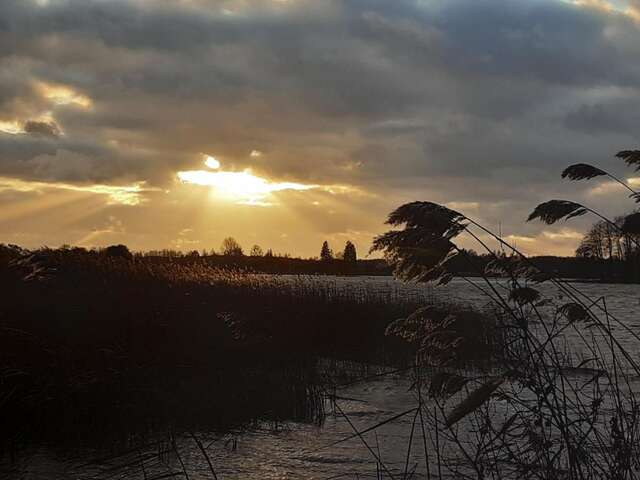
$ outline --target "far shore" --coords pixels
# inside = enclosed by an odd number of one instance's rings
[[[146,256],[159,262],[169,260],[191,262],[196,261],[220,268],[230,268],[257,273],[274,274],[348,276],[393,276],[393,268],[383,259],[359,259],[354,262],[349,262],[339,259],[326,260],[294,258],[286,256],[230,256],[222,255],[190,256],[186,255],[180,257]],[[544,271],[564,280],[588,283],[640,283],[640,277],[628,271],[628,266],[624,262],[574,257],[542,256],[529,257],[530,261]],[[454,277],[480,277],[478,272],[468,271],[467,266],[460,262],[452,262],[450,270]],[[476,264],[484,266],[492,259],[485,255],[475,255]]]

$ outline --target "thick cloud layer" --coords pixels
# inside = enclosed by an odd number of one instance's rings
[[[364,237],[378,230],[386,212],[404,200],[424,199],[480,206],[470,213],[495,226],[499,221],[512,235],[539,239],[541,227],[521,224],[528,211],[538,202],[568,192],[557,176],[566,163],[591,161],[624,176],[623,167],[611,157],[618,150],[637,147],[640,104],[640,28],[637,3],[571,2],[556,0],[393,0],[161,0],[4,0],[0,9],[0,137],[0,176],[32,181],[113,184],[145,182],[150,189],[173,190],[177,171],[200,168],[204,151],[219,158],[226,169],[248,169],[276,180],[325,185],[349,185],[371,196],[368,224],[357,227]],[[314,212],[315,234],[346,235],[360,201],[343,197],[333,211]],[[589,186],[571,185],[575,198],[588,200],[607,213],[632,208],[612,195],[593,194]],[[154,195],[144,208],[165,208],[178,202],[188,211],[188,199],[170,201]],[[163,234],[170,237],[190,226],[171,224]],[[549,246],[566,254],[576,241],[571,233],[563,247]],[[134,218],[140,206],[130,206],[125,217]],[[307,200],[297,199],[296,210]]]

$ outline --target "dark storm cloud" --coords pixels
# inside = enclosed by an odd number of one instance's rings
[[[371,7],[374,2],[364,1],[356,2],[361,10],[368,13],[357,18],[356,27],[361,35],[369,41],[376,43],[400,60],[417,66],[432,67],[434,62],[453,71],[466,72],[476,78],[482,75],[506,75],[555,83],[578,83],[627,77],[624,66],[619,63],[621,53],[602,36],[608,22],[602,15],[558,2],[547,1],[511,2],[492,0],[465,1],[451,0],[446,2],[429,2],[425,8],[418,8],[414,2],[395,2]],[[631,74],[627,80],[637,79],[637,74]]]
[[[22,40],[48,34],[67,34],[90,40],[98,39],[109,46],[142,49],[149,48],[167,50],[181,50],[200,47],[212,39],[211,24],[207,19],[197,15],[181,13],[180,9],[144,9],[126,1],[95,2],[79,0],[71,0],[53,1],[42,6],[28,0],[5,0],[3,4],[4,21],[0,20],[0,33],[5,39],[3,51],[7,54],[26,45]]]
[[[148,178],[154,178],[153,169],[158,162],[140,155],[112,148],[99,142],[79,140],[58,136],[57,126],[49,122],[27,121],[24,127],[26,133],[16,134],[0,133],[0,176],[11,176],[24,179],[41,181],[88,182],[103,183],[118,179],[137,179],[138,175],[131,175],[132,164],[139,171],[144,172]]]
[[[568,128],[589,134],[601,134],[605,133],[622,134],[628,134],[637,138],[640,134],[640,92],[636,92],[636,98],[631,98],[625,101],[619,99],[604,103],[585,104],[578,107],[573,111],[567,114],[566,119],[566,124]]]
[[[454,65],[475,74],[506,75],[540,80],[550,83],[575,84],[617,81],[631,81],[638,76],[620,62],[620,52],[603,35],[608,22],[601,14],[559,2],[509,2],[481,0],[476,2],[454,1],[445,3],[439,22],[443,25],[451,46],[450,53],[455,55]]]

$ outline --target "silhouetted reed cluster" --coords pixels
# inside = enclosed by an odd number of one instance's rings
[[[637,355],[640,337],[629,325],[609,311],[605,297],[590,298],[573,285],[545,271],[504,240],[464,214],[431,202],[412,202],[393,211],[387,223],[400,228],[376,238],[373,249],[381,250],[394,261],[399,278],[444,284],[452,278],[446,268],[454,259],[467,261],[480,277],[468,283],[482,292],[495,311],[495,327],[503,332],[500,356],[490,365],[477,364],[474,369],[461,369],[452,353],[465,338],[458,330],[455,311],[443,320],[431,307],[424,308],[389,327],[387,334],[408,338],[419,345],[415,359],[415,395],[417,404],[407,447],[407,462],[403,471],[393,472],[376,457],[379,471],[390,477],[405,478],[419,467],[408,463],[412,449],[423,449],[425,476],[435,478],[630,479],[640,477],[640,381],[640,360]],[[622,236],[639,234],[634,212],[618,225],[586,206],[568,200],[551,200],[536,207],[528,220],[538,219],[548,224],[592,213],[618,230]],[[465,235],[494,259],[488,265],[477,265],[454,240]],[[564,176],[579,181],[609,174],[580,163],[566,170]],[[638,152],[622,152],[618,155],[634,167],[640,165]],[[558,295],[546,299],[537,287],[543,282],[554,286]],[[496,275],[509,279],[505,284],[491,280]],[[505,253],[490,247],[487,237]],[[640,197],[627,186],[636,202]]]
[[[130,437],[163,427],[224,429],[252,421],[293,419],[319,422],[322,410],[318,358],[396,363],[406,357],[403,342],[383,336],[388,323],[414,309],[417,303],[391,291],[381,295],[366,288],[343,288],[339,283],[304,277],[276,277],[215,268],[204,260],[187,261],[133,257],[124,249],[110,249],[100,252],[69,248],[28,251],[11,245],[0,247],[0,287],[4,295],[0,311],[0,419],[3,447],[26,445],[36,441],[50,441],[58,445],[89,440],[108,445],[116,437]]]

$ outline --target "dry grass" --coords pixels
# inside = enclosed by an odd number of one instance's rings
[[[0,250],[0,287],[4,293],[0,312],[0,422],[3,426],[2,443],[6,448],[44,440],[58,444],[95,440],[107,444],[117,437],[126,439],[164,426],[177,429],[197,426],[220,430],[260,419],[278,421],[286,419],[318,421],[322,411],[318,358],[397,362],[406,357],[402,342],[383,336],[388,322],[409,313],[416,305],[394,296],[379,297],[365,289],[346,290],[332,282],[320,283],[304,277],[283,278],[217,269],[202,261],[180,261],[137,258],[130,259],[71,249],[27,251],[3,246]]]

